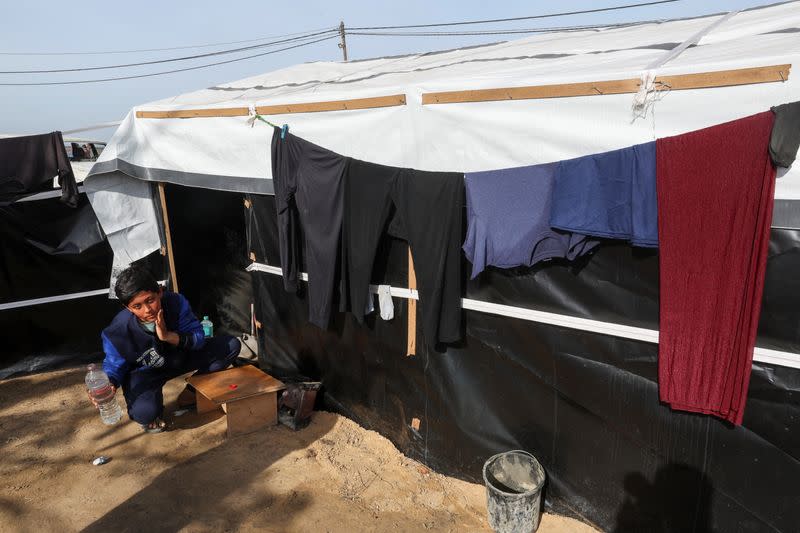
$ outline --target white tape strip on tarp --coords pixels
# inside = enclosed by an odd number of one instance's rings
[[[656,344],[659,338],[659,331],[605,322],[522,308],[463,298],[461,308],[491,314],[498,315],[573,329]],[[756,347],[754,351],[754,361],[800,369],[800,354]],[[253,262],[245,270],[282,275],[282,271],[279,267]],[[406,288],[391,287],[391,296],[409,299],[419,299],[418,291]],[[370,285],[371,293],[377,293],[377,285]],[[300,273],[301,278],[307,282],[307,273]]]
[[[0,311],[17,308],[44,304],[82,298],[100,295],[108,295],[112,288],[105,288],[96,290],[48,297],[12,302],[4,303],[0,303]],[[166,280],[162,280],[157,283],[162,286],[166,285]]]
[[[103,294],[107,295],[109,292],[109,288],[95,290],[68,294],[20,301],[5,303],[0,303],[0,311],[4,310],[37,305],[50,303],[99,295]]]
[[[263,272],[272,274],[283,275],[282,269],[280,267],[268,265],[261,263],[253,262],[246,267],[246,271],[250,272],[255,271]],[[299,273],[301,280],[308,281],[308,274],[303,272]]]
[[[59,197],[62,195],[62,191],[59,189],[55,189],[51,191],[47,191],[39,193],[29,196],[18,199],[13,203],[32,201],[41,200],[55,197]],[[77,190],[79,194],[84,192],[82,185],[78,185]]]

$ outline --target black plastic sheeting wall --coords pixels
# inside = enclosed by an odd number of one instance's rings
[[[165,193],[173,245],[173,251],[179,290],[189,301],[195,314],[200,318],[207,314],[215,326],[215,333],[237,335],[251,331],[250,305],[253,300],[251,279],[245,268],[249,262],[247,258],[245,220],[243,216],[243,194],[167,184],[165,188]]]
[[[401,451],[443,472],[480,482],[483,461],[496,452],[524,448],[538,457],[548,472],[547,503],[554,511],[577,516],[609,531],[796,531],[800,520],[796,484],[800,474],[800,370],[764,364],[754,364],[744,422],[739,428],[711,417],[672,411],[657,400],[657,345],[470,311],[463,312],[464,340],[437,353],[418,340],[418,356],[406,357],[406,300],[395,298],[395,319],[386,323],[372,314],[361,327],[349,315],[337,314],[327,332],[308,324],[306,296],[285,293],[280,275],[253,273],[257,317],[263,325],[261,341],[262,366],[280,375],[301,374],[324,382],[326,404],[390,438]],[[658,254],[609,243],[583,263],[557,263],[514,271],[490,270],[465,286],[465,297],[657,330],[658,304]],[[800,287],[795,275],[800,267],[800,232],[773,230],[758,345],[797,353]],[[247,210],[249,248],[260,262],[278,266],[273,197],[252,197],[253,208]],[[399,240],[387,239],[372,280],[405,287],[407,246]],[[409,426],[414,416],[422,421],[418,432]]]
[[[0,288],[0,303],[10,302],[99,289],[108,286],[112,255],[85,194],[80,194],[77,208],[68,207],[56,198],[22,202],[0,207]]]
[[[57,198],[15,203],[0,208],[0,304],[108,288],[112,254],[85,194],[80,194],[77,208],[68,207]],[[109,300],[107,295],[96,296],[9,309],[0,309],[0,331],[2,335],[2,348],[0,352],[0,378],[98,359],[101,353],[100,332],[119,309],[119,303]]]
[[[56,198],[14,204],[0,208],[0,303],[108,288],[113,256],[86,197],[83,193],[77,209],[68,208]],[[165,187],[179,288],[189,299],[197,316],[209,315],[215,324],[217,332],[237,335],[250,331],[250,305],[253,300],[251,278],[245,270],[247,263],[245,220],[242,214],[243,195],[169,185]],[[100,333],[121,308],[119,302],[103,295],[0,311],[0,330],[4,344],[0,356],[0,379],[19,374],[40,371],[103,359]],[[167,263],[157,251],[138,262],[162,280],[167,276]]]

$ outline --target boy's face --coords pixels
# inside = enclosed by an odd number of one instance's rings
[[[140,322],[155,322],[158,314],[161,309],[162,290],[160,288],[158,292],[148,291],[140,291],[129,301],[126,307],[135,315]]]

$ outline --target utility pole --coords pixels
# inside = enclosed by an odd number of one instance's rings
[[[344,21],[340,21],[339,32],[341,41],[338,46],[342,49],[344,61],[346,62],[348,61],[347,52],[346,41]]]

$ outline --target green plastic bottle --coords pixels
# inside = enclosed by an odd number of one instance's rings
[[[204,336],[207,338],[213,336],[213,322],[209,320],[209,316],[204,316],[201,322],[202,328],[203,326]]]

